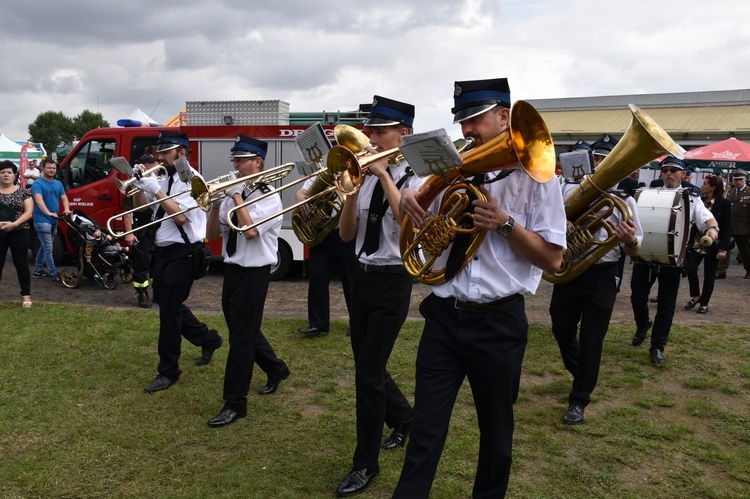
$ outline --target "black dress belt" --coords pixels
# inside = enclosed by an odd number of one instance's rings
[[[505,306],[509,304],[520,300],[523,298],[521,294],[518,293],[487,303],[466,302],[453,297],[446,298],[442,298],[449,306],[458,310],[475,312],[480,313],[486,313],[503,314],[507,313],[504,309]]]
[[[379,265],[367,264],[359,262],[359,268],[367,272],[387,273],[400,274],[407,273],[403,265]]]

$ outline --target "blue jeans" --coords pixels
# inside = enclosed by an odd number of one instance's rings
[[[57,232],[57,224],[52,224],[34,221],[34,227],[40,241],[40,247],[35,260],[35,272],[42,272],[46,266],[51,276],[57,275],[58,271],[53,260],[53,242]]]

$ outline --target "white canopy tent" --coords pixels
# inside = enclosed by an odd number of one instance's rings
[[[0,134],[0,160],[10,160],[20,166],[20,155],[21,157],[22,146],[9,138],[3,134]],[[27,158],[40,160],[44,155],[44,151],[40,150],[35,147],[27,147]]]
[[[146,126],[159,126],[159,123],[152,119],[152,118],[139,108],[136,108],[128,117],[129,120],[139,121]]]

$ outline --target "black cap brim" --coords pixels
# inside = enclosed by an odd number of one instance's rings
[[[498,103],[491,103],[489,104],[484,104],[476,106],[469,107],[458,111],[454,114],[454,124],[459,123],[466,120],[474,117],[484,113],[498,106]]]

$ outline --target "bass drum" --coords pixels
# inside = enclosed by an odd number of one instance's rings
[[[644,235],[640,251],[633,260],[638,262],[660,264],[674,266],[681,266],[686,254],[689,237],[690,215],[689,193],[686,189],[644,188],[635,192],[638,214]]]

